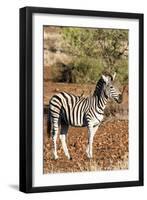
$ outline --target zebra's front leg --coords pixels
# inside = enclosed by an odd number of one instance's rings
[[[70,160],[72,159],[70,155],[69,154],[69,153],[66,142],[67,133],[68,129],[68,125],[61,125],[61,129],[60,138],[63,150],[67,158]]]
[[[92,158],[93,156],[93,145],[92,147],[93,143],[93,139],[98,127],[94,127],[91,125],[92,126],[88,126],[88,143],[86,151],[87,155],[88,158]]]

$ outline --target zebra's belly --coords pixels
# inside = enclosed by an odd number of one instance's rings
[[[87,126],[87,122],[86,121],[83,117],[79,120],[72,118],[70,118],[66,117],[66,124],[67,124],[73,127],[86,127]]]
[[[80,123],[76,123],[70,120],[69,121],[66,117],[66,120],[62,118],[61,120],[61,124],[64,124],[69,125],[73,127],[86,127],[87,125],[87,123],[85,122]]]
[[[86,127],[87,125],[87,123],[71,123],[70,125],[74,127]]]
[[[88,125],[84,124],[82,124],[76,125],[78,124],[74,125],[76,124],[71,124],[72,127],[86,127]]]
[[[87,126],[87,123],[83,121],[85,120],[78,121],[74,120],[76,121],[70,121],[70,123],[69,124],[74,127],[83,127]]]

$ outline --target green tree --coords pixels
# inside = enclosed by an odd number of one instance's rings
[[[76,77],[71,81],[78,82],[82,81],[82,76],[86,77],[87,82],[91,81],[92,83],[91,76],[92,73],[93,77],[94,81],[102,71],[105,70],[109,71],[111,73],[114,71],[116,71],[123,76],[122,81],[127,80],[127,73],[128,63],[127,65],[128,57],[128,30],[112,29],[100,29],[90,28],[92,29],[86,28],[76,28],[74,27],[66,28],[65,27],[60,29],[63,40],[63,47],[67,54],[69,54],[72,58],[72,62],[66,70],[72,71],[71,76]],[[89,79],[88,77],[89,73]],[[96,69],[97,66],[97,71]]]

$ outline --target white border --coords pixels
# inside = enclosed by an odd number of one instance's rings
[[[95,183],[113,182],[128,181],[135,181],[139,179],[139,158],[139,148],[138,143],[139,139],[138,110],[138,96],[139,94],[138,81],[139,66],[138,68],[139,58],[139,25],[138,20],[132,19],[105,18],[101,17],[93,17],[71,16],[44,14],[34,14],[33,17],[33,171],[33,186],[44,186],[61,185]],[[70,173],[50,174],[44,175],[43,173],[43,25],[71,26],[87,27],[110,28],[129,29],[129,120],[129,170],[107,171],[90,172]]]

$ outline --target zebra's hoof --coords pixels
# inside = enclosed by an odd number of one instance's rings
[[[91,155],[87,155],[87,157],[90,161],[93,157]]]
[[[58,160],[59,157],[57,156],[52,156],[52,160]]]
[[[72,160],[72,157],[71,156],[67,156],[68,160]]]

